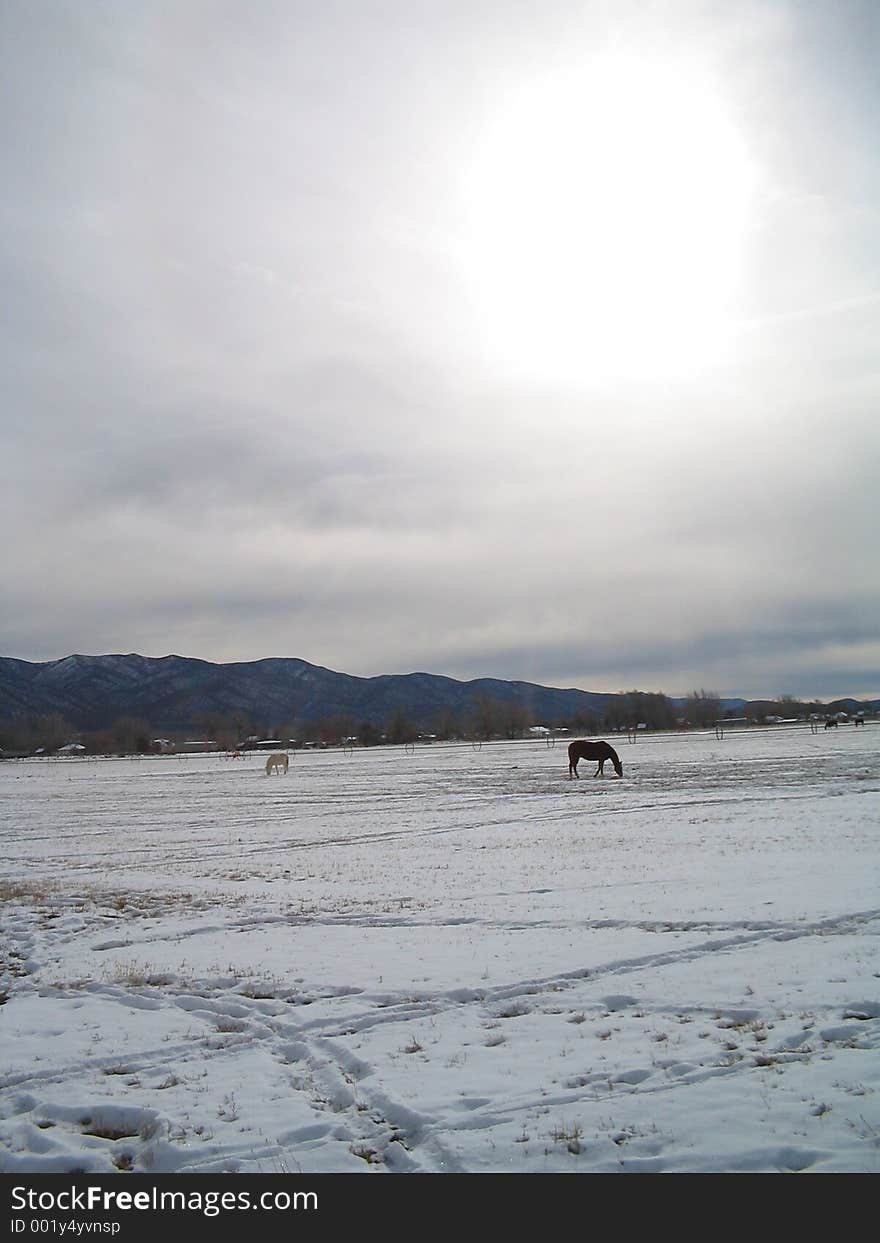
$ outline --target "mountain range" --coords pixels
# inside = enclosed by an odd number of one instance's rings
[[[0,657],[0,718],[12,719],[58,713],[79,730],[103,729],[119,716],[143,717],[158,731],[192,730],[211,716],[240,714],[266,726],[297,720],[306,722],[340,716],[382,724],[399,710],[418,725],[429,725],[441,714],[464,715],[484,696],[507,705],[518,701],[536,719],[567,719],[581,713],[598,713],[616,695],[549,688],[523,682],[483,679],[466,682],[427,673],[359,677],[337,672],[298,659],[272,658],[243,663],[218,664],[174,655],[158,658],[131,655],[72,655],[56,661],[35,663]]]
[[[619,695],[575,689],[558,689],[525,682],[484,679],[466,681],[420,672],[364,678],[337,672],[294,658],[271,658],[251,662],[220,664],[174,655],[159,658],[120,654],[91,656],[74,655],[41,664],[0,656],[0,719],[17,720],[57,713],[78,730],[103,729],[122,716],[145,719],[154,730],[172,732],[196,729],[212,716],[243,716],[268,728],[295,721],[310,722],[337,716],[382,725],[398,711],[422,728],[429,727],[444,714],[462,719],[484,698],[504,706],[520,705],[534,721],[550,724],[582,717],[600,716]],[[745,699],[721,700],[724,710],[747,708]],[[856,700],[837,701],[845,708]]]

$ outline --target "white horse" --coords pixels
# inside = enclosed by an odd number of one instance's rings
[[[287,754],[283,753],[276,753],[269,756],[266,763],[266,774],[269,775],[274,771],[279,774],[282,770],[286,775],[289,767],[289,758]]]

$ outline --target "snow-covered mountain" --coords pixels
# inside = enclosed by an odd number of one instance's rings
[[[189,729],[209,715],[239,713],[266,723],[327,718],[338,715],[381,724],[399,709],[414,723],[427,725],[443,713],[460,714],[469,711],[482,696],[503,704],[520,703],[534,716],[550,722],[600,712],[614,695],[492,679],[465,682],[422,672],[366,678],[339,673],[298,659],[276,658],[244,663],[220,664],[172,655],[160,658],[116,654],[95,656],[74,655],[42,664],[0,657],[0,718],[18,718],[57,712],[79,729],[101,729],[122,715],[144,718],[159,730]]]

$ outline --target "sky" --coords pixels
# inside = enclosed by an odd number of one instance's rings
[[[459,678],[498,677],[593,690],[712,691],[749,697],[880,697],[877,507],[880,304],[880,158],[878,148],[880,13],[870,0],[615,3],[470,0],[460,3],[151,0],[151,4],[7,0],[0,13],[0,121],[3,153],[0,519],[4,532],[0,654],[35,661],[106,652],[174,653],[221,662],[290,656],[361,676],[422,670]]]
[[[807,727],[653,736],[623,747],[624,776],[567,778],[565,750],[532,743],[403,747],[296,753],[287,776],[266,777],[259,756],[7,761],[0,765],[0,802],[7,813],[0,905],[3,1064],[0,1073],[0,1175],[163,1175],[328,1173],[847,1173],[880,1174],[880,990],[878,980],[878,723],[813,736]],[[489,1211],[532,1198],[502,1196],[492,1187]],[[851,1185],[839,1209],[852,1213]]]

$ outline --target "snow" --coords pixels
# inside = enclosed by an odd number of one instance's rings
[[[259,754],[0,762],[0,797],[6,864],[0,890],[4,1006],[0,1006],[0,1173],[110,1173],[539,1172],[874,1172],[880,1170],[880,847],[880,727],[815,734],[806,727],[622,739],[623,780],[582,763],[580,780],[568,780],[566,748],[539,741],[298,752],[286,777],[267,779]]]

